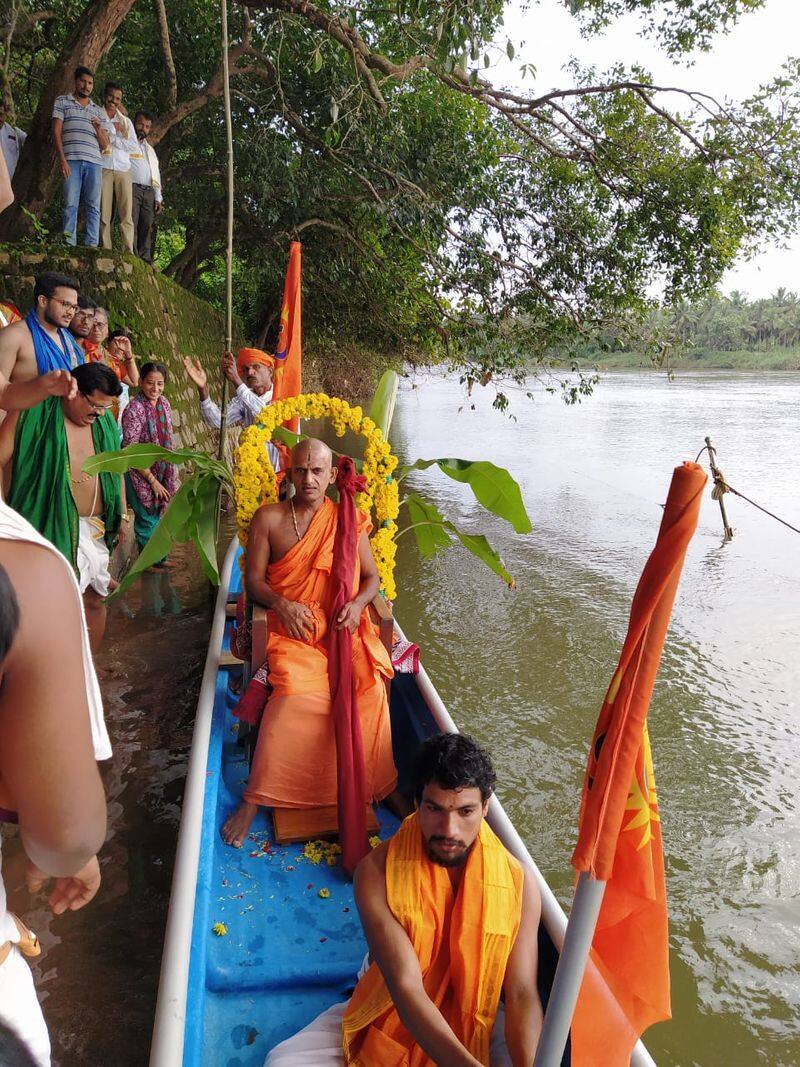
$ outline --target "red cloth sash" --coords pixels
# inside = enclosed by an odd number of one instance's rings
[[[338,463],[337,486],[340,497],[331,571],[332,595],[329,634],[328,666],[337,757],[338,808],[342,865],[350,876],[358,863],[368,852],[366,825],[366,782],[363,744],[357,706],[353,668],[352,636],[348,628],[335,629],[335,623],[343,607],[352,599],[356,557],[358,549],[358,526],[353,495],[364,488],[365,478],[356,475],[353,461],[345,456]]]

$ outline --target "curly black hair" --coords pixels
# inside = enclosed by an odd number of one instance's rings
[[[423,790],[428,783],[435,782],[444,790],[459,790],[465,788],[479,788],[483,802],[492,795],[496,782],[496,776],[489,754],[466,734],[444,734],[426,740],[417,752],[411,774],[414,798],[418,803],[421,799]]]

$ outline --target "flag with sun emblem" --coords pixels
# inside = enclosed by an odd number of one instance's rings
[[[301,365],[302,343],[301,316],[301,244],[297,240],[290,243],[290,251],[281,310],[279,331],[275,355],[274,391],[273,400],[285,399],[299,395],[301,391]],[[286,423],[286,427],[297,433],[299,428],[299,420],[293,419]]]
[[[573,1061],[583,1067],[616,1067],[628,1064],[636,1040],[649,1025],[671,1016],[666,895],[660,821],[646,718],[686,551],[697,525],[705,474],[697,464],[685,463],[674,471],[656,544],[646,564],[633,599],[628,631],[621,656],[601,709],[591,747],[582,794],[578,841],[571,861],[575,870],[607,883],[592,945],[592,964],[584,981],[572,1026]],[[610,1009],[609,991],[617,1003]]]

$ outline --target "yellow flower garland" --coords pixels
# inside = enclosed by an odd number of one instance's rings
[[[348,428],[366,439],[362,470],[366,483],[364,492],[356,495],[355,505],[368,513],[373,512],[375,531],[370,541],[381,582],[381,591],[392,601],[396,595],[394,579],[399,489],[393,473],[398,463],[381,431],[372,420],[364,416],[360,407],[351,407],[346,401],[317,392],[280,400],[264,408],[255,423],[241,434],[236,454],[233,479],[236,497],[236,512],[240,543],[245,546],[251,519],[261,504],[278,502],[277,479],[263,439],[271,440],[277,427],[292,418],[330,418],[337,436],[342,437]]]

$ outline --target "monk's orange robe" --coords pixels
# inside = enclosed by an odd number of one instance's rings
[[[267,612],[268,634],[267,654],[272,692],[266,705],[244,800],[264,806],[302,808],[337,804],[336,752],[328,671],[327,632],[332,599],[330,575],[338,507],[327,497],[300,542],[278,561],[268,565],[266,578],[272,590],[288,599],[305,604],[314,612],[316,626],[308,642],[286,636],[274,611]],[[378,629],[365,609],[353,639],[353,666],[365,761],[367,796],[380,800],[395,789],[397,776],[393,758],[387,693],[384,680],[393,674],[390,658],[379,637]],[[372,528],[368,518],[358,511],[358,536]],[[356,555],[353,596],[360,585],[360,565]]]
[[[489,1065],[489,1048],[507,963],[520,925],[524,875],[520,863],[510,855],[485,821],[469,857],[456,895],[446,869],[427,858],[416,813],[406,819],[390,843],[387,854],[386,885],[388,907],[405,930],[419,959],[426,992],[467,1050],[483,1064]],[[345,1063],[365,1067],[436,1067],[401,1023],[379,968],[373,963],[357,985],[343,1017],[343,1048]]]

